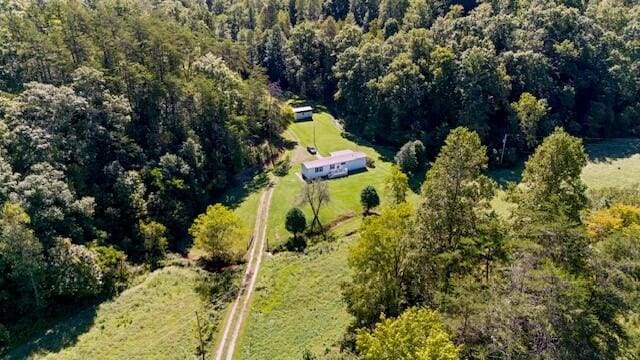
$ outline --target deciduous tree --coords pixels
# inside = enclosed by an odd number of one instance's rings
[[[359,325],[370,325],[376,322],[381,314],[397,317],[407,304],[405,291],[410,275],[408,255],[411,247],[411,241],[408,235],[413,223],[413,209],[408,203],[382,209],[380,216],[365,218],[360,231],[360,235],[349,253],[349,266],[355,271],[352,281],[343,286],[343,293],[349,310],[356,318]]]
[[[368,186],[362,189],[360,200],[361,204],[363,207],[365,215],[369,213],[371,209],[377,207],[380,203],[380,199],[375,188],[372,186]]]
[[[320,221],[319,214],[320,216],[320,211],[325,204],[330,201],[329,189],[326,181],[316,180],[305,184],[299,197],[299,201],[300,201],[309,205],[313,214],[313,218],[310,225],[311,232],[324,234],[324,229]]]
[[[532,94],[526,92],[521,94],[519,100],[511,104],[523,135],[526,146],[532,149],[537,143],[537,132],[539,124],[547,114],[549,110],[546,99],[537,100]]]
[[[385,188],[391,195],[392,200],[396,204],[402,203],[406,201],[406,195],[409,190],[408,178],[407,175],[402,172],[398,166],[392,166],[391,170],[385,182]]]
[[[383,319],[372,331],[361,330],[356,337],[356,347],[362,359],[371,360],[393,360],[397,359],[418,360],[436,359],[443,360],[453,360],[458,359],[459,349],[452,341],[452,337],[447,331],[438,314],[428,309],[410,308],[395,319]]]
[[[220,255],[225,255],[229,253],[231,245],[235,242],[239,241],[245,236],[246,232],[242,225],[240,218],[230,210],[221,204],[216,204],[208,207],[205,213],[199,215],[194,221],[189,230],[189,234],[193,237],[195,247],[207,252],[213,258]]]
[[[305,230],[306,226],[306,219],[303,212],[298,208],[292,208],[287,212],[285,226],[288,231],[294,233],[294,240],[297,240],[297,236]]]
[[[586,187],[581,178],[582,168],[587,164],[587,157],[581,140],[568,134],[558,127],[552,134],[545,138],[528,160],[525,165],[520,185],[514,190],[518,203],[518,211],[524,212],[531,211],[543,211],[550,214],[562,215],[573,221],[580,221],[579,212],[585,207],[587,200],[585,193]]]
[[[422,190],[423,201],[418,213],[418,230],[420,238],[422,256],[427,257],[420,263],[429,265],[423,268],[435,284],[427,285],[431,287],[435,285],[445,290],[449,287],[449,278],[457,272],[464,272],[465,259],[459,257],[466,245],[466,238],[479,236],[482,229],[481,224],[488,222],[489,203],[494,194],[495,185],[484,173],[487,167],[486,148],[482,145],[478,134],[465,128],[456,128],[450,132],[433,166],[428,172]]]
[[[158,266],[158,262],[165,257],[168,244],[168,241],[166,235],[166,227],[160,223],[153,221],[146,222],[140,221],[138,225],[139,231],[144,243],[145,257],[147,262],[152,268],[156,268]]]

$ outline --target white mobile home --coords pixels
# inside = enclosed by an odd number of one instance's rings
[[[329,157],[321,158],[316,160],[304,162],[301,165],[303,178],[307,180],[311,180],[324,177],[331,178],[345,176],[352,172],[360,170],[366,169],[366,155],[361,152],[355,152],[351,150],[343,150],[331,153]]]
[[[294,116],[295,120],[297,121],[302,120],[311,119],[313,114],[313,108],[309,106],[304,106],[306,107],[301,107],[293,108]]]

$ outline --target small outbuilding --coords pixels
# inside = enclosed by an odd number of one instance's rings
[[[294,116],[295,120],[298,121],[302,120],[311,119],[313,114],[313,108],[310,106],[305,106],[303,107],[299,107],[293,108]]]
[[[366,169],[366,155],[362,152],[357,152],[350,150],[342,150],[340,151],[332,152],[329,157],[326,157],[315,160],[304,162],[301,165],[302,175],[305,180],[311,180],[319,178],[333,178],[347,176],[348,174]]]

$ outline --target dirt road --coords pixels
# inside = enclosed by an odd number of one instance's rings
[[[252,294],[260,267],[263,253],[265,248],[267,224],[269,209],[275,183],[271,182],[267,187],[262,194],[257,212],[257,216],[252,235],[253,241],[248,253],[247,265],[238,294],[232,305],[229,313],[225,321],[221,338],[215,353],[215,360],[232,360],[237,340],[239,334],[246,316],[249,302]]]

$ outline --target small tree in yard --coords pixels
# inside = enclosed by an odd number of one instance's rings
[[[361,195],[361,203],[363,207],[365,215],[369,214],[370,210],[380,204],[380,200],[376,190],[373,186],[367,186],[362,190]]]
[[[324,230],[319,218],[319,213],[323,205],[330,201],[329,191],[327,183],[324,181],[313,181],[304,185],[300,198],[301,202],[309,204],[313,214],[313,218],[310,227],[311,232],[316,233],[324,233]]]
[[[391,194],[392,199],[395,204],[399,204],[406,201],[406,194],[409,189],[408,179],[407,175],[402,172],[397,166],[393,166],[390,173],[386,180],[385,186],[387,191]]]
[[[286,218],[286,222],[285,225],[286,229],[294,235],[294,240],[298,240],[297,239],[298,234],[304,231],[306,227],[306,219],[303,212],[298,208],[293,208],[288,211]]]
[[[157,267],[160,260],[164,259],[166,252],[168,241],[166,235],[166,227],[162,224],[154,221],[146,222],[140,221],[138,226],[140,235],[144,241],[145,255],[147,263],[153,268]]]
[[[194,246],[209,253],[213,257],[226,254],[233,242],[242,238],[246,232],[241,223],[241,219],[233,212],[221,204],[217,204],[208,207],[205,213],[199,215],[195,220],[189,230],[190,235],[194,238]]]

